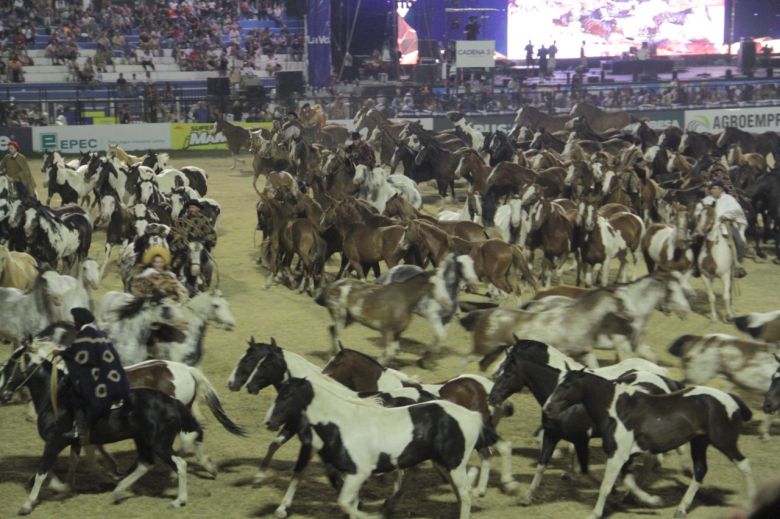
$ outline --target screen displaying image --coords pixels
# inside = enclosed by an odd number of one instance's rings
[[[508,54],[510,59],[524,59],[529,39],[534,47],[534,57],[540,45],[549,46],[555,40],[559,58],[577,58],[584,40],[586,55],[590,57],[607,56],[619,56],[645,41],[656,46],[658,56],[708,54],[725,52],[726,47],[723,43],[724,27],[724,0],[551,0],[543,1],[512,0],[507,4],[508,18]]]

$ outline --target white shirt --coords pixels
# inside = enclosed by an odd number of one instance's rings
[[[702,202],[703,204],[708,205],[715,203],[715,207],[716,215],[719,219],[723,217],[727,218],[739,224],[747,225],[746,217],[742,208],[738,202],[733,196],[726,193],[723,193],[717,200],[711,196],[705,197]]]

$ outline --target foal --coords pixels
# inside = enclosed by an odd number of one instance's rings
[[[546,417],[555,417],[573,405],[583,403],[588,415],[601,430],[606,431],[602,446],[608,457],[597,501],[590,518],[602,518],[606,501],[621,470],[636,452],[663,453],[690,442],[694,469],[694,476],[674,515],[680,517],[686,514],[707,472],[706,451],[710,443],[735,463],[745,478],[748,496],[754,496],[755,486],[749,460],[742,455],[737,445],[742,424],[751,419],[752,413],[744,403],[735,397],[716,389],[704,386],[693,386],[668,395],[651,395],[618,381],[611,381],[584,371],[569,371],[542,408]],[[647,494],[645,501],[660,504],[660,498]]]

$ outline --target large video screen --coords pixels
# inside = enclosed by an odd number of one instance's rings
[[[658,55],[693,55],[725,52],[724,37],[724,0],[510,0],[507,5],[508,27],[508,54],[510,59],[523,59],[526,55],[525,48],[530,40],[534,47],[534,57],[540,45],[549,46],[555,40],[559,58],[579,57],[583,40],[587,57],[608,56],[619,56],[644,42],[655,45]]]

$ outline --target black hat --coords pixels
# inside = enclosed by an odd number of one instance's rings
[[[77,329],[79,329],[85,325],[95,322],[95,317],[88,309],[81,307],[73,308],[70,312],[72,315]]]
[[[287,114],[287,116],[292,116],[297,119],[298,117],[297,113],[293,111],[288,111]]]
[[[351,140],[357,140],[361,139],[361,135],[357,132],[352,132],[351,136]]]
[[[722,189],[725,189],[725,185],[723,181],[719,180],[713,180],[710,184],[710,188],[714,187],[718,187]]]
[[[191,199],[186,202],[185,207],[194,206],[198,207],[199,209],[203,209],[203,205],[202,204],[199,200],[195,199]]]

